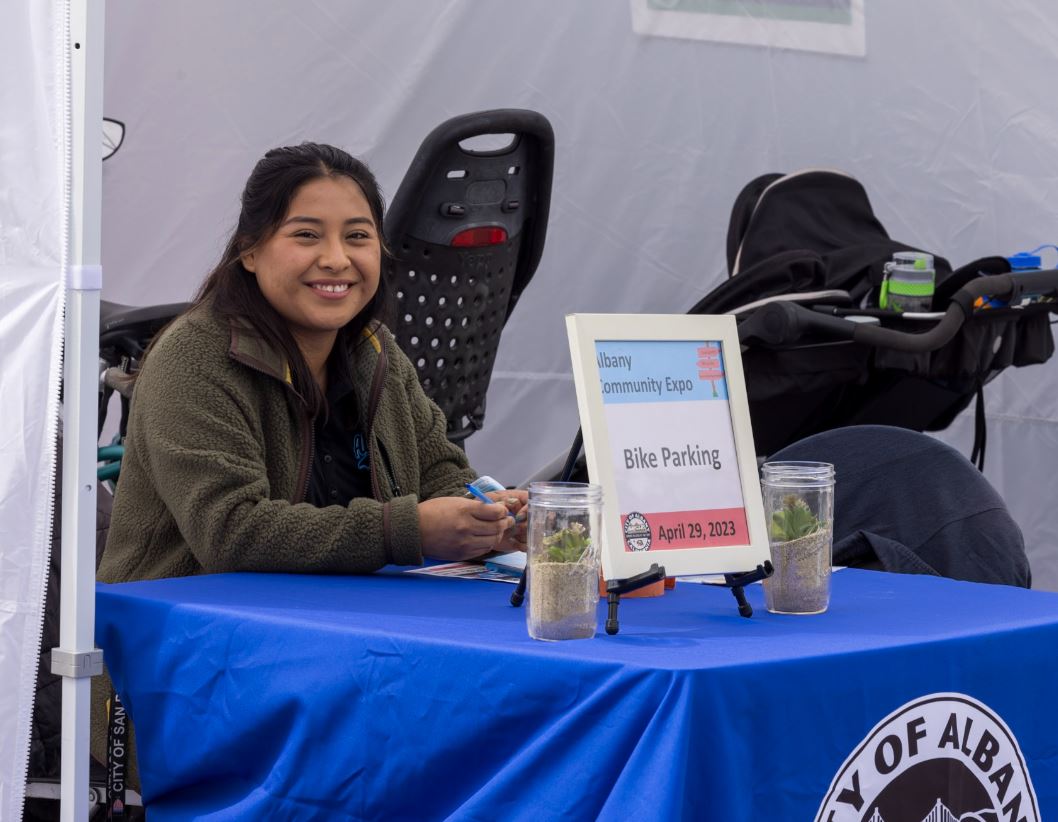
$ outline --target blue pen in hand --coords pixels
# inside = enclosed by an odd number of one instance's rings
[[[466,483],[465,486],[470,494],[477,499],[487,504],[492,504],[497,502],[487,496],[474,485],[470,483]],[[514,515],[508,512],[508,516],[512,519],[515,519]]]

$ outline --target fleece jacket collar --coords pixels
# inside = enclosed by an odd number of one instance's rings
[[[287,384],[292,386],[292,375],[289,365],[280,352],[274,349],[261,335],[257,333],[247,319],[237,317],[230,320],[231,334],[229,354],[233,359]],[[381,342],[371,326],[362,331],[363,338],[371,344],[377,354],[381,352]]]

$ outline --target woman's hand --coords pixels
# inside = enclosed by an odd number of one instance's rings
[[[461,561],[479,557],[494,550],[501,550],[500,545],[511,521],[506,504],[486,504],[478,500],[455,497],[440,497],[418,503],[421,539],[424,556],[447,561]]]
[[[504,504],[509,514],[508,527],[496,549],[501,552],[526,551],[528,507],[527,492],[521,489],[509,489],[502,491],[488,492],[487,496],[496,501]]]

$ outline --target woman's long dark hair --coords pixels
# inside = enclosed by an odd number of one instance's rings
[[[382,239],[384,203],[378,183],[366,165],[346,152],[326,144],[304,143],[300,145],[272,149],[257,163],[248,179],[242,194],[239,220],[219,262],[206,279],[193,299],[193,307],[208,301],[216,315],[228,319],[240,318],[249,322],[264,340],[284,356],[291,370],[293,387],[303,400],[311,417],[326,408],[325,400],[284,318],[272,307],[259,288],[256,277],[242,266],[241,255],[271,237],[285,217],[296,194],[306,183],[325,177],[347,177],[358,185],[367,200],[382,247],[381,270],[376,294],[354,318],[339,330],[329,367],[347,369],[364,329],[389,321],[390,295],[385,274],[387,250]]]

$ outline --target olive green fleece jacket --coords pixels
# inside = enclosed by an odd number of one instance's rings
[[[423,562],[417,505],[422,499],[463,494],[463,484],[475,478],[462,451],[447,440],[444,414],[423,393],[414,368],[385,327],[364,335],[354,351],[353,374],[358,405],[365,413],[375,498],[355,498],[346,506],[315,507],[305,501],[313,449],[313,426],[290,384],[285,361],[247,326],[222,320],[205,303],[176,320],[156,342],[135,382],[125,451],[106,548],[97,574],[101,582],[115,582],[234,571],[357,573],[374,571],[389,563],[411,565]]]

